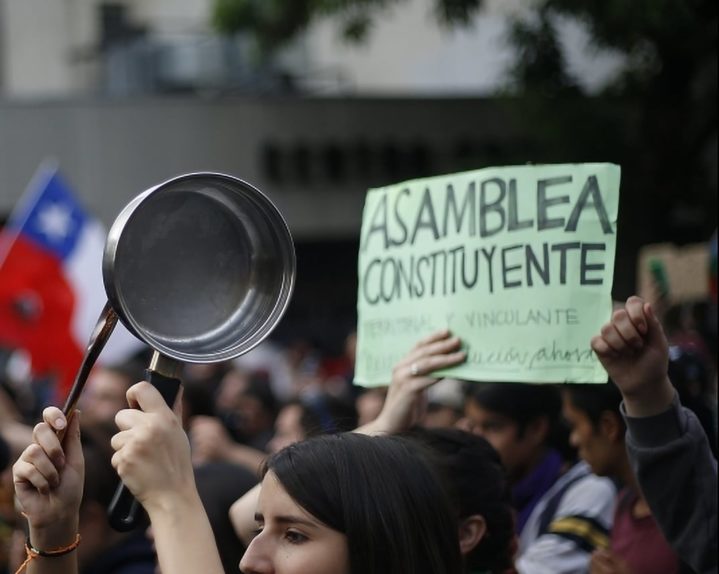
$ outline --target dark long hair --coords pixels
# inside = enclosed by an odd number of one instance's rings
[[[267,460],[265,472],[271,471],[294,501],[327,526],[346,535],[348,544],[351,574],[459,574],[461,570],[457,526],[452,514],[450,502],[437,476],[418,445],[397,437],[372,437],[351,433],[318,437],[289,446]]]
[[[447,487],[455,507],[455,515],[460,521],[477,513],[485,519],[487,530],[481,541],[465,558],[465,566],[468,571],[484,571],[499,574],[513,571],[514,557],[517,543],[515,533],[514,516],[510,500],[509,483],[498,454],[490,444],[482,437],[456,429],[427,429],[415,428],[407,435],[410,439],[415,440],[428,447],[446,480]]]

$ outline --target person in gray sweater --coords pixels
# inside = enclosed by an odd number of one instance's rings
[[[706,434],[695,415],[680,404],[677,394],[668,377],[668,343],[661,326],[650,304],[637,297],[630,297],[623,308],[614,312],[611,319],[592,340],[592,348],[623,395],[622,412],[627,424],[627,450],[638,481],[655,518],[666,538],[682,560],[700,574],[717,573],[717,462],[711,451]]]

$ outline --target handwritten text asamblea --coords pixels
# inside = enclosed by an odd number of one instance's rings
[[[537,180],[535,190],[518,190],[516,179],[491,178],[469,183],[464,190],[457,190],[450,184],[440,193],[432,193],[429,187],[424,188],[418,210],[410,212],[402,206],[410,192],[408,187],[391,197],[383,193],[374,207],[362,238],[362,254],[371,242],[381,242],[384,255],[363,262],[361,294],[369,304],[453,294],[461,290],[481,289],[490,294],[496,290],[559,284],[602,285],[605,267],[603,253],[607,246],[601,242],[590,243],[573,240],[572,236],[579,226],[593,221],[605,236],[614,233],[596,176],[590,174],[584,182],[573,182],[572,175]],[[552,232],[550,241],[518,242],[512,235],[525,230]],[[403,254],[403,247],[414,245],[419,239],[432,247],[421,253]],[[567,193],[568,187],[582,184],[579,194]]]

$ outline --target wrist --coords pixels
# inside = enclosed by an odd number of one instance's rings
[[[661,381],[645,385],[631,393],[624,393],[624,404],[627,415],[640,418],[654,416],[662,413],[670,408],[674,398],[675,389],[666,375]]]
[[[396,416],[384,411],[382,411],[375,420],[370,423],[372,426],[371,433],[377,435],[395,434],[403,430],[400,425]]]
[[[202,509],[202,503],[196,488],[194,482],[180,488],[170,489],[155,496],[149,497],[141,502],[148,513],[152,523],[168,520],[170,521],[181,520],[197,511],[198,507]]]
[[[29,540],[33,547],[47,551],[51,551],[60,548],[66,547],[74,543],[79,531],[79,522],[76,518],[65,521],[58,521],[46,526],[38,527],[30,526],[28,534]]]

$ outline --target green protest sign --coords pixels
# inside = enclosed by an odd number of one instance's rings
[[[590,348],[590,339],[610,317],[620,177],[620,168],[609,163],[501,167],[412,181],[369,191],[365,201],[359,257],[358,336],[355,381],[368,387],[390,383],[392,366],[421,338],[444,327],[460,337],[468,356],[466,363],[440,374],[476,381],[557,382],[606,382],[606,374]]]

